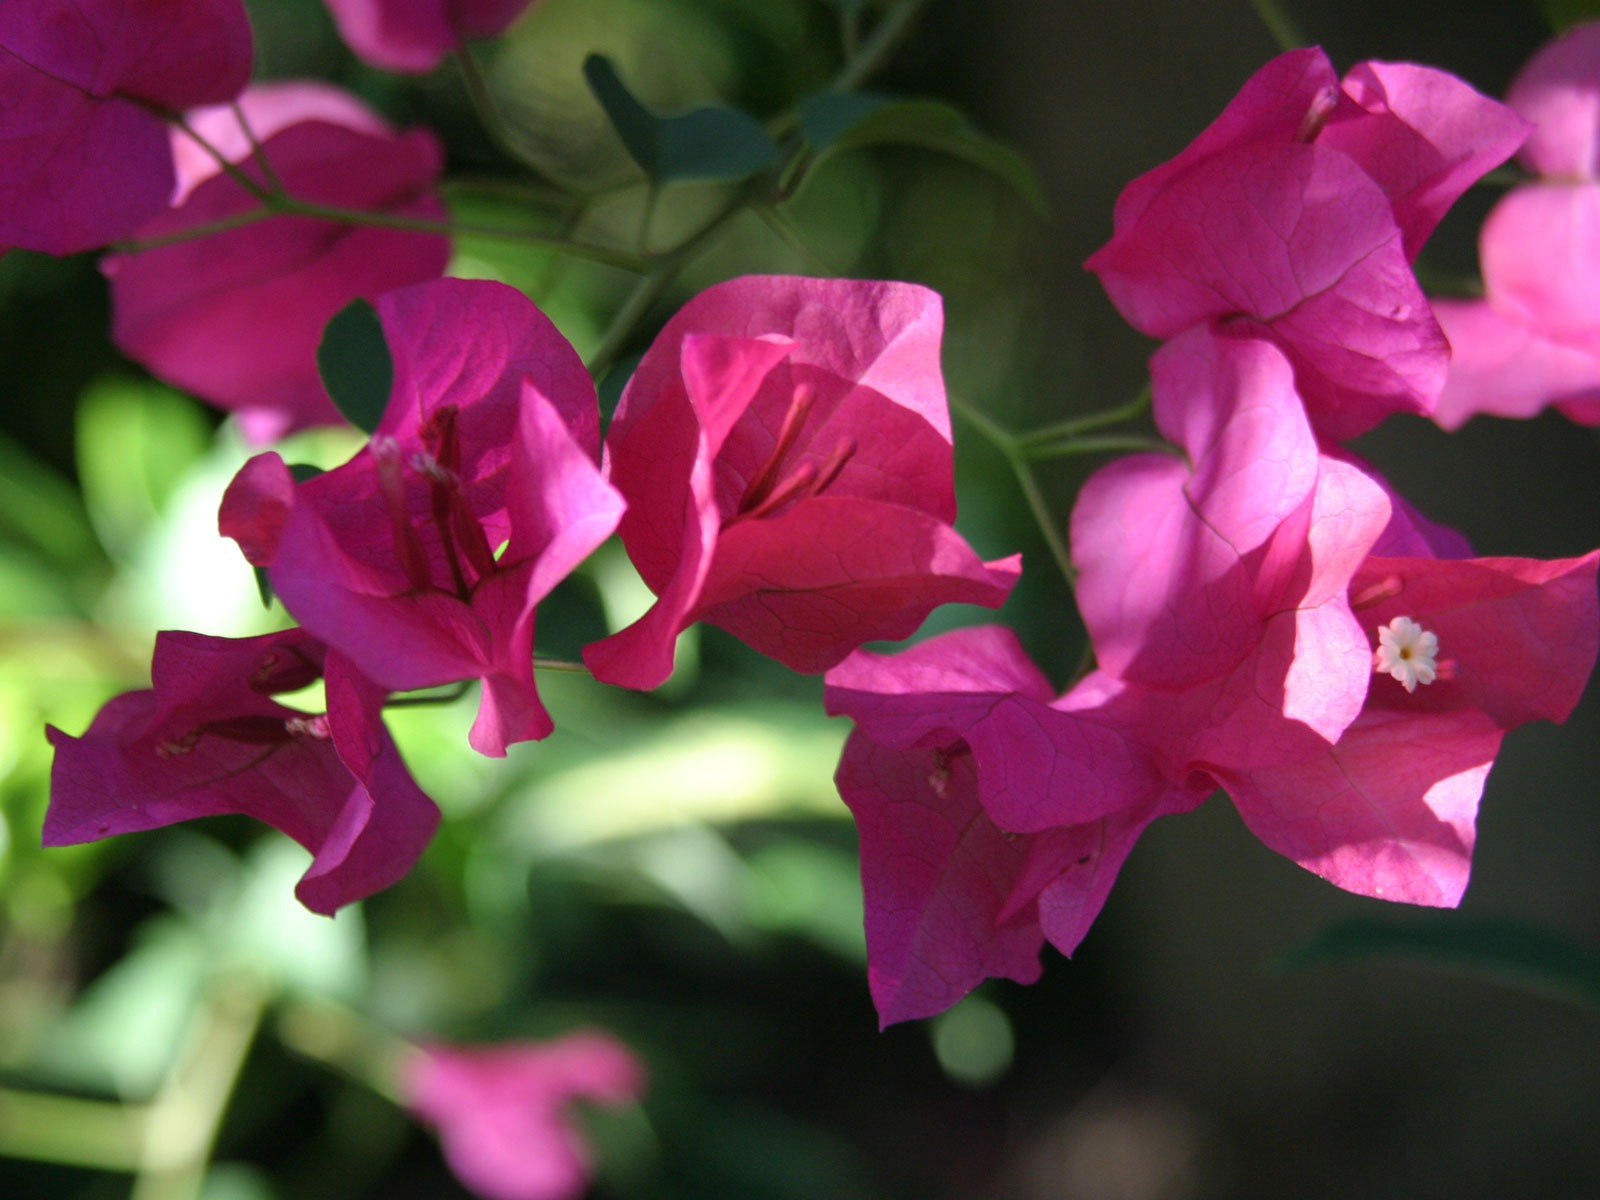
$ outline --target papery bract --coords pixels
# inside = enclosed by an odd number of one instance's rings
[[[827,674],[826,707],[855,719],[835,780],[859,827],[870,990],[883,1025],[942,1012],[988,976],[1031,982],[1040,975],[1039,951],[1046,938],[1065,954],[1073,953],[1100,910],[1123,861],[1146,824],[1163,813],[1191,807],[1202,797],[1165,786],[1144,754],[1117,727],[1094,719],[1100,698],[1077,690],[1059,701],[1007,629],[975,628],[943,633],[892,657],[859,650]]]
[[[585,660],[599,679],[631,687],[654,688],[670,674],[676,634],[698,619],[717,625],[797,671],[822,672],[866,640],[904,638],[940,603],[961,602],[996,606],[1004,600],[1020,571],[1017,557],[986,565],[955,532],[951,437],[939,356],[943,312],[935,292],[903,283],[755,276],[715,285],[691,301],[662,329],[625,389],[605,446],[608,475],[630,503],[619,530],[629,555],[659,601],[639,622],[585,650]]]
[[[440,1044],[423,1045],[401,1070],[400,1086],[405,1105],[421,1119],[437,1127],[447,1162],[463,1185],[486,1200],[568,1200],[584,1193],[592,1173],[589,1150],[568,1109],[579,1099],[616,1107],[639,1097],[645,1088],[645,1071],[627,1047],[606,1033],[585,1030],[551,1042],[510,1042],[472,1047]]]
[[[8,0],[0,6],[0,241],[57,255],[88,249],[125,237],[168,205],[174,186],[172,155],[162,112],[231,101],[247,84],[252,62],[251,34],[241,0]]]
[[[405,690],[475,678],[483,680],[482,701],[470,742],[484,754],[503,755],[507,743],[546,736],[552,725],[536,693],[532,666],[535,604],[615,529],[623,503],[598,472],[598,409],[592,382],[573,349],[533,303],[506,285],[483,281],[442,280],[385,294],[376,305],[394,359],[395,379],[388,406],[368,446],[338,469],[297,484],[276,453],[247,462],[224,497],[219,526],[256,565],[267,567],[273,590],[303,625],[342,651],[387,688]]]
[[[1322,51],[1304,48],[1279,56],[1256,73],[1218,119],[1177,157],[1129,184],[1116,204],[1114,236],[1088,260],[1121,313],[1141,331],[1163,339],[1219,318],[1276,341],[1295,365],[1298,388],[1320,433],[1341,439],[1368,430],[1392,412],[1430,413],[1444,380],[1449,351],[1408,263],[1448,206],[1476,177],[1511,155],[1527,129],[1519,117],[1445,73],[1408,64],[1361,63],[1340,83]]]
[[[222,232],[134,253],[108,255],[102,266],[111,283],[114,339],[124,352],[165,380],[240,416],[251,438],[262,442],[308,425],[342,423],[318,376],[315,354],[325,323],[351,300],[438,276],[447,262],[450,242],[443,234],[286,215],[259,220]],[[324,83],[293,82],[258,86],[245,92],[239,107],[262,151],[256,155],[231,106],[191,114],[193,128],[249,176],[266,186],[282,185],[295,199],[392,218],[442,219],[447,213],[433,189],[442,165],[442,150],[433,135],[420,129],[398,134],[356,98]],[[159,239],[257,210],[261,203],[182,134],[175,135],[180,175],[176,208],[139,229],[140,238]]]
[[[73,844],[211,815],[243,813],[279,829],[313,853],[313,862],[295,892],[307,907],[324,915],[388,886],[404,876],[425,848],[438,823],[439,812],[413,781],[381,719],[384,692],[342,657],[299,629],[239,640],[176,632],[158,634],[152,669],[153,689],[122,694],[106,704],[81,738],[50,728],[47,734],[56,751],[43,839],[48,846]],[[272,697],[304,687],[320,677],[325,681],[327,713],[312,714],[285,707]]]
[[[1507,100],[1536,125],[1521,158],[1542,178],[1508,192],[1486,219],[1479,239],[1485,296],[1482,300],[1435,300],[1434,308],[1455,352],[1435,420],[1452,430],[1477,413],[1526,418],[1553,404],[1582,424],[1600,424],[1600,148],[1600,22],[1578,26],[1537,53],[1513,82]]]
[[[446,54],[461,47],[467,38],[489,37],[500,33],[537,0],[326,0],[344,42],[367,63],[393,71],[418,73],[433,69]]]

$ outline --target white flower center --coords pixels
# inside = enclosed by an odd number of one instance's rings
[[[1389,675],[1401,683],[1408,693],[1414,692],[1418,684],[1431,684],[1437,677],[1438,638],[1409,617],[1399,616],[1378,629],[1379,646],[1374,656],[1375,673]]]

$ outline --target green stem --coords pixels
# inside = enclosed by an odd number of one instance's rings
[[[841,68],[828,86],[831,91],[854,91],[885,65],[901,40],[906,36],[911,25],[927,5],[928,0],[906,0],[902,4],[890,11],[858,46],[855,53]]]
[[[403,1104],[396,1077],[398,1064],[417,1051],[412,1044],[383,1028],[353,1008],[325,999],[295,1001],[284,1007],[275,1029],[281,1041],[291,1051],[331,1067],[397,1104]]]
[[[1129,435],[1122,436],[1080,437],[1048,443],[1026,443],[1019,450],[1024,459],[1034,461],[1088,454],[1134,452],[1175,453],[1175,449],[1171,444],[1156,438]]]
[[[240,166],[231,160],[193,129],[180,113],[164,113],[165,118],[175,125],[206,152],[218,165],[220,170],[235,180],[241,187],[264,203],[268,203],[279,194],[251,177]]]
[[[0,1156],[52,1162],[93,1169],[130,1172],[138,1168],[143,1155],[144,1113],[140,1108],[114,1102],[53,1095],[0,1087]]]
[[[195,1200],[199,1196],[221,1121],[258,1028],[265,998],[259,986],[238,976],[221,979],[202,1014],[189,1047],[145,1111],[144,1146],[130,1200]]]
[[[1071,587],[1075,585],[1077,573],[1071,562],[1069,552],[1029,463],[1023,459],[1015,459],[1012,464],[1019,483],[1037,524],[1067,584]]]
[[[1119,407],[1068,419],[1033,429],[1018,437],[1019,442],[1025,447],[1073,439],[1087,432],[1135,418],[1143,414],[1149,407],[1152,398],[1148,383],[1133,400]]]
[[[279,195],[287,195],[287,190],[282,181],[273,168],[264,152],[262,145],[246,118],[241,105],[236,100],[230,106],[247,140],[251,150],[251,157],[257,162],[269,190]]]
[[[554,672],[586,675],[591,674],[585,664],[564,660],[546,658],[534,656],[534,669]]]
[[[1279,5],[1276,0],[1250,0],[1258,16],[1282,51],[1288,51],[1307,45],[1307,41],[1294,22]]]
[[[536,171],[540,169],[513,140],[493,100],[476,60],[469,49],[464,46],[453,53],[452,57],[458,68],[473,108],[482,126],[494,143],[512,160]]]

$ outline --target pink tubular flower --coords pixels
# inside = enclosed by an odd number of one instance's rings
[[[406,1106],[420,1119],[437,1127],[450,1168],[465,1187],[486,1200],[569,1200],[584,1193],[592,1173],[589,1153],[581,1133],[567,1114],[573,1100],[588,1100],[615,1107],[635,1099],[645,1090],[645,1071],[630,1051],[614,1037],[597,1031],[584,1031],[548,1043],[516,1042],[476,1047],[425,1045],[402,1068],[401,1089]]]
[[[1068,956],[1075,950],[1100,910],[1122,863],[1145,826],[1162,814],[1192,808],[1205,794],[1165,786],[1145,752],[1098,712],[1104,697],[1078,688],[1059,701],[1007,629],[965,628],[928,639],[892,657],[859,650],[827,674],[827,711],[855,719],[835,780],[859,827],[870,991],[883,1025],[942,1012],[988,976],[1030,983],[1040,975],[1039,952],[1045,938]]]
[[[537,696],[532,665],[535,604],[615,529],[623,504],[598,471],[598,410],[593,386],[576,353],[545,316],[514,289],[488,281],[441,280],[388,293],[376,303],[396,369],[389,405],[368,446],[345,465],[297,485],[277,454],[262,454],[245,465],[224,496],[219,525],[224,535],[235,538],[251,562],[267,568],[273,589],[296,618],[390,690],[407,690],[472,678],[483,680],[482,701],[470,743],[483,754],[502,755],[508,743],[547,736],[552,724]]]
[[[223,232],[138,252],[108,255],[101,265],[111,284],[114,338],[121,349],[158,376],[227,411],[239,411],[248,435],[262,443],[304,426],[343,423],[321,385],[314,355],[325,323],[351,300],[439,276],[449,256],[448,238],[437,234],[286,215],[252,222]],[[442,151],[432,134],[418,130],[398,135],[353,96],[327,85],[295,82],[252,87],[238,102],[251,133],[242,129],[232,106],[191,113],[190,124],[204,140],[264,186],[281,186],[297,200],[389,217],[444,218],[446,210],[432,190],[442,165]],[[180,180],[174,209],[138,230],[142,239],[159,239],[257,210],[261,203],[184,134],[173,133]],[[250,134],[261,143],[261,155],[253,155]]]
[[[175,181],[163,113],[231,100],[247,84],[253,59],[250,30],[241,0],[8,0],[0,6],[0,242],[60,255],[90,249],[125,236],[167,206]]]
[[[699,619],[718,626],[798,671],[824,671],[866,640],[908,637],[937,604],[959,602],[998,606],[1021,571],[1017,557],[984,564],[950,525],[955,515],[951,437],[939,359],[942,313],[936,293],[904,283],[751,276],[716,285],[689,302],[662,330],[625,389],[606,443],[608,473],[630,504],[619,529],[628,553],[659,601],[638,623],[585,649],[585,660],[598,679],[625,686],[650,689],[668,678],[677,633]]]
[[[1176,158],[1130,183],[1116,202],[1113,238],[1088,260],[1120,312],[1140,331],[1162,339],[1216,319],[1276,342],[1294,365],[1298,387],[1320,434],[1343,439],[1365,431],[1393,412],[1431,413],[1445,378],[1449,348],[1410,269],[1410,261],[1448,207],[1473,180],[1509,156],[1526,133],[1525,121],[1448,74],[1412,64],[1361,63],[1340,82],[1322,51],[1306,48],[1282,54],[1256,73],[1218,119]]]
[[[243,813],[273,826],[310,850],[314,860],[295,891],[307,908],[326,915],[401,879],[424,850],[438,824],[438,810],[410,777],[381,719],[384,692],[339,655],[299,629],[237,641],[175,631],[158,634],[152,670],[153,690],[124,693],[105,705],[81,739],[48,729],[56,753],[43,838],[46,846],[68,845],[217,814]],[[320,677],[326,681],[327,712],[315,715],[283,706],[272,697],[304,687]]]
[[[360,58],[375,66],[396,72],[419,73],[431,70],[450,52],[461,47],[468,38],[489,37],[501,33],[536,0],[326,0],[343,39]]]
[[[1536,126],[1519,157],[1538,180],[1510,191],[1489,215],[1479,236],[1484,300],[1436,300],[1433,306],[1454,350],[1449,376],[1434,419],[1449,430],[1480,413],[1509,417],[1530,417],[1552,403],[1581,424],[1600,425],[1600,21],[1575,27],[1534,56],[1511,85],[1507,102]]]

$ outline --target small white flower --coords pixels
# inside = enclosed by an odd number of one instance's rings
[[[1408,693],[1414,692],[1418,684],[1431,684],[1437,676],[1438,638],[1409,617],[1402,616],[1392,619],[1387,626],[1378,628],[1379,645],[1374,657],[1375,673],[1389,675],[1401,683]]]

